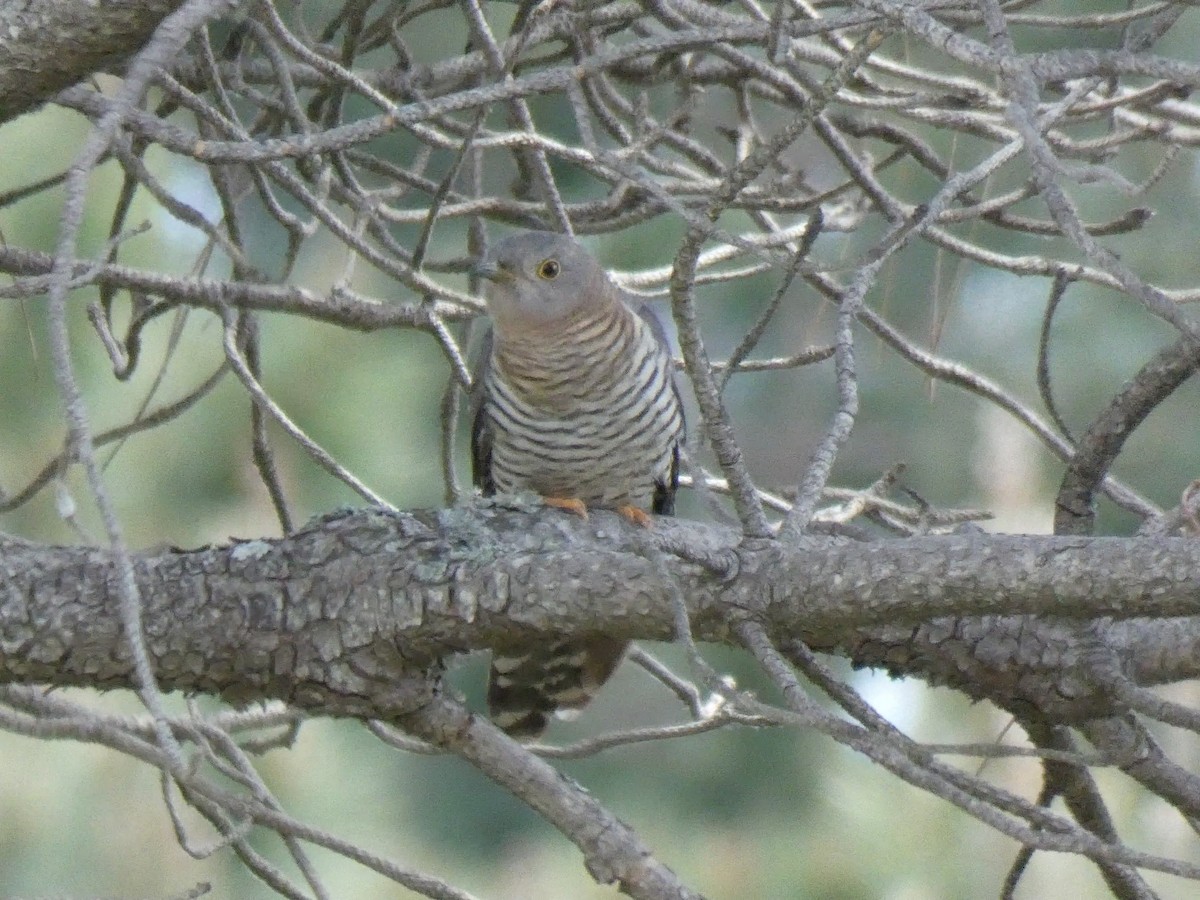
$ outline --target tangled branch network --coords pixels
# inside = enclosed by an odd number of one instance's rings
[[[303,715],[279,704],[242,712],[171,712],[143,640],[138,576],[100,455],[184,416],[235,380],[249,401],[254,468],[282,534],[296,533],[303,508],[279,461],[281,443],[371,504],[393,510],[386,494],[290,413],[264,371],[273,348],[266,323],[284,319],[364,332],[398,329],[416,334],[441,356],[439,466],[448,506],[470,496],[460,478],[462,407],[473,382],[470,325],[483,311],[472,263],[500,233],[531,228],[572,233],[634,260],[613,275],[629,291],[670,304],[693,421],[686,473],[696,512],[737,532],[737,550],[659,546],[730,580],[764,548],[827,536],[856,541],[973,533],[982,510],[935,505],[909,488],[900,461],[859,438],[870,406],[906,379],[954,388],[972,400],[958,433],[994,412],[1049,460],[1062,483],[1048,500],[1059,536],[1092,536],[1097,504],[1149,536],[1195,535],[1200,491],[1180,478],[1172,510],[1110,472],[1128,437],[1200,364],[1200,326],[1187,306],[1200,298],[1194,273],[1157,262],[1155,226],[1176,195],[1195,200],[1186,165],[1200,141],[1200,66],[1169,53],[1198,39],[1184,3],[1140,2],[1109,12],[1024,0],[817,1],[575,0],[237,5],[184,2],[116,74],[58,91],[48,101],[87,119],[89,132],[70,167],[0,196],[0,210],[53,200],[60,215],[53,250],[12,240],[0,247],[1,297],[20,301],[49,296],[47,334],[67,439],[18,484],[2,484],[0,512],[17,514],[54,489],[58,516],[109,546],[146,719],[126,719],[20,686],[2,689],[0,725],[18,733],[96,741],[159,768],[172,815],[185,803],[209,820],[224,846],[281,896],[330,895],[305,845],[328,848],[427,897],[467,896],[444,880],[380,857],[282,811],[251,754],[292,741]],[[639,897],[693,896],[632,832],[546,762],[734,726],[814,728],[1020,843],[1010,894],[1037,848],[1087,856],[1114,896],[1153,896],[1144,871],[1200,879],[1195,862],[1136,850],[1121,839],[1091,769],[1117,765],[1194,829],[1200,818],[1200,781],[1154,737],[1151,721],[1199,731],[1198,713],[1150,692],[1148,685],[1192,676],[1188,664],[1134,677],[1134,649],[1174,642],[1163,629],[1011,616],[893,626],[818,648],[992,701],[1027,732],[1029,746],[919,743],[901,732],[802,640],[783,640],[756,620],[729,616],[730,641],[749,651],[783,702],[767,704],[711,668],[691,639],[686,598],[679,598],[676,633],[687,652],[682,674],[640,648],[632,659],[683,705],[684,721],[608,734],[564,746],[521,748],[444,697],[399,723],[372,725],[377,736],[409,752],[456,752],[509,788],[583,849],[590,874]],[[1131,329],[1169,340],[1131,362],[1136,375],[1080,427],[1071,428],[1054,378],[1059,316],[1075,297],[1114,305]],[[100,428],[72,355],[83,344],[102,349],[115,386],[152,371],[143,401],[127,420]],[[949,754],[1037,758],[1045,785],[1036,801],[942,759]],[[182,275],[144,261],[139,242],[179,231],[197,248]],[[174,400],[158,399],[170,367],[201,346],[215,350],[214,366]],[[765,413],[742,408],[757,378],[776,378],[789,397]],[[296,877],[262,854],[249,837],[260,826],[280,834]],[[992,319],[962,312],[968,286],[1004,297]],[[1015,650],[991,657],[974,652],[992,638]],[[831,485],[836,464],[866,488]],[[101,199],[96,183],[116,171],[116,189]],[[938,472],[933,452],[908,470]],[[86,297],[86,323],[69,314]],[[839,713],[810,698],[816,687]]]

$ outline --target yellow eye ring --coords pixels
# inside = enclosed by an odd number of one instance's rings
[[[541,262],[537,269],[537,276],[546,280],[551,280],[557,277],[560,273],[561,267],[558,261],[554,259],[546,259]]]

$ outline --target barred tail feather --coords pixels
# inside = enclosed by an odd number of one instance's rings
[[[628,646],[628,642],[605,637],[556,642],[530,653],[509,656],[497,651],[493,656],[488,691],[489,713],[494,723],[511,736],[526,739],[539,736],[547,727],[550,716],[585,706],[618,666]]]

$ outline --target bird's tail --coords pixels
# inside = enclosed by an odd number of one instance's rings
[[[576,639],[553,642],[544,647],[517,655],[494,653],[489,677],[488,702],[490,716],[496,725],[513,737],[534,738],[543,732],[551,715],[577,710],[587,704],[619,665],[629,642],[601,636],[587,639]]]

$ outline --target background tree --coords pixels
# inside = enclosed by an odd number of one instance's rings
[[[1200,585],[1196,316],[1194,149],[1200,138],[1196,20],[1184,3],[938,3],[463,2],[193,3],[31,3],[0,6],[4,166],[0,394],[0,706],[1,894],[68,892],[315,896],[609,896],[609,882],[636,897],[1048,896],[1069,879],[1080,895],[1191,897],[1200,874],[1197,760]],[[583,236],[629,290],[665,300],[677,329],[693,439],[679,519],[642,532],[603,512],[581,522],[525,497],[474,500],[465,482],[462,411],[478,292],[469,263],[498,233],[536,226]],[[483,669],[471,651],[591,630],[647,641],[584,717],[526,748],[476,716]]]

